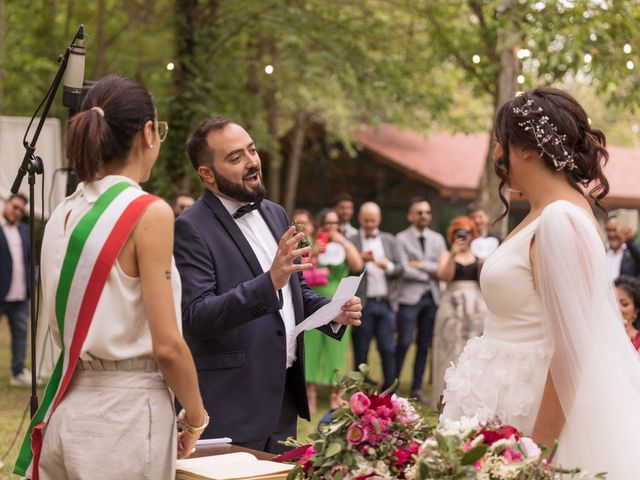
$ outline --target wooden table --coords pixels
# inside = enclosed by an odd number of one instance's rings
[[[196,450],[189,458],[193,458],[218,455],[240,452],[250,453],[260,460],[272,460],[276,455],[231,444],[216,444],[210,445],[198,446]]]

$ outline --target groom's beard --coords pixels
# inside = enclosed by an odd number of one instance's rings
[[[228,179],[221,174],[212,166],[212,170],[218,190],[224,195],[234,200],[241,202],[249,202],[253,203],[263,200],[266,193],[260,169],[256,167],[249,170],[245,173],[244,177],[255,175],[257,173],[260,179],[260,185],[252,190],[245,187],[244,184],[239,184]]]

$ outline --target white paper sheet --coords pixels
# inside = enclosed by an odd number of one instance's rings
[[[223,437],[219,438],[201,439],[200,439],[196,441],[196,446],[207,445],[220,444],[224,444],[231,443],[232,439],[228,437]]]
[[[342,312],[342,305],[348,300],[355,295],[355,294],[364,274],[364,272],[359,276],[351,276],[343,278],[337,288],[331,302],[319,309],[294,328],[294,336],[297,337],[301,332],[319,327],[328,324]]]

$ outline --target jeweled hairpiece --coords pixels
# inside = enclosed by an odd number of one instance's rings
[[[572,170],[577,168],[573,154],[566,148],[564,143],[567,139],[566,135],[558,133],[556,125],[551,122],[548,116],[542,114],[544,108],[535,106],[533,99],[528,99],[522,107],[513,107],[514,114],[526,120],[517,124],[523,127],[525,131],[531,131],[533,134],[541,154],[546,154],[552,161],[557,172],[565,169]],[[563,155],[559,156],[550,151],[549,145],[559,147]],[[526,118],[532,115],[537,115],[541,114],[535,118]]]

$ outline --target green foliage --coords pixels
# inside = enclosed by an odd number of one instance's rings
[[[79,23],[87,24],[87,80],[115,71],[143,81],[157,97],[160,118],[170,122],[171,129],[148,189],[168,197],[180,190],[200,190],[199,182],[183,151],[187,134],[197,121],[213,115],[227,115],[246,127],[256,140],[264,158],[272,166],[266,174],[271,185],[278,187],[290,142],[288,136],[301,117],[320,127],[328,145],[339,140],[353,153],[352,132],[359,126],[387,122],[419,130],[443,129],[473,131],[489,129],[496,104],[497,83],[500,72],[499,35],[512,25],[516,43],[531,53],[518,61],[527,88],[541,83],[570,85],[589,99],[605,129],[613,128],[616,142],[636,143],[638,131],[631,132],[626,124],[640,100],[640,57],[638,53],[640,5],[636,0],[604,1],[582,0],[450,0],[442,3],[429,0],[363,0],[355,3],[338,0],[98,0],[94,2],[29,2],[14,0],[5,3],[4,67],[0,72],[3,115],[30,115],[56,72],[56,56],[64,51]],[[56,101],[52,115],[65,119],[66,111]],[[622,50],[626,43],[632,46],[629,54]],[[264,72],[267,65],[274,67],[271,75]],[[165,67],[170,61],[176,65],[173,71]],[[588,52],[592,62],[583,61]]]

